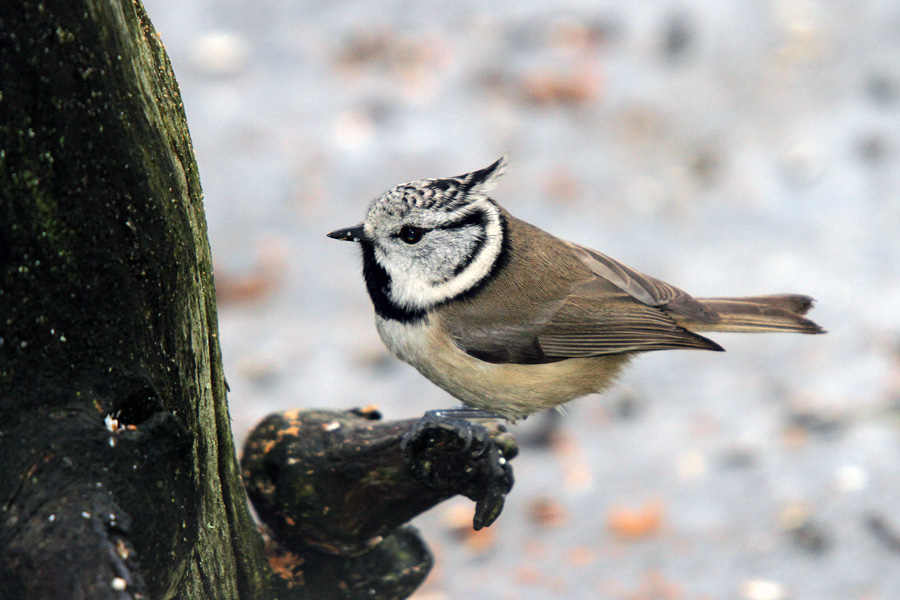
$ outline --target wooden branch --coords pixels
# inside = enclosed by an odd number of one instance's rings
[[[420,420],[381,421],[377,412],[358,410],[351,411],[297,410],[269,415],[248,437],[241,462],[249,496],[261,520],[268,526],[272,539],[270,552],[280,565],[279,574],[296,586],[305,586],[314,597],[334,597],[345,593],[347,598],[385,598],[384,592],[410,594],[426,576],[431,566],[431,555],[405,523],[445,499],[462,494],[476,501],[474,528],[490,525],[498,516],[514,479],[509,461],[519,452],[513,438],[499,424],[440,419],[428,414]]]

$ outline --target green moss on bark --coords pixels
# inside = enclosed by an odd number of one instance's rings
[[[3,495],[12,507],[41,505],[40,496],[67,495],[81,481],[105,481],[117,507],[133,516],[129,536],[153,597],[206,598],[271,597],[273,589],[260,538],[249,516],[238,474],[225,401],[210,259],[200,185],[177,85],[163,47],[139,3],[128,0],[46,0],[18,2],[15,9],[0,11],[0,437]],[[107,416],[137,429],[124,433],[117,447],[108,445]],[[42,476],[21,479],[26,472]]]

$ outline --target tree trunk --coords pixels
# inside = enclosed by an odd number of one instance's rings
[[[46,0],[5,3],[0,10],[0,453],[0,556],[0,593],[12,598],[239,598],[264,598],[272,584],[260,537],[249,515],[238,471],[225,399],[210,256],[198,174],[178,89],[167,56],[140,3],[127,0]]]

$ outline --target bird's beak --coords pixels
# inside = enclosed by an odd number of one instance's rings
[[[327,234],[328,237],[335,239],[346,241],[359,242],[370,241],[370,238],[365,233],[363,225],[361,224],[353,227],[338,229]]]

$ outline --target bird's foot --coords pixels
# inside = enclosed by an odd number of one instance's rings
[[[506,495],[513,485],[513,475],[509,462],[518,452],[515,441],[503,426],[483,425],[460,418],[448,418],[443,415],[435,415],[436,411],[430,411],[405,435],[401,445],[406,460],[411,470],[431,487],[463,494],[476,502],[476,512],[473,524],[476,530],[489,525],[499,516]]]

